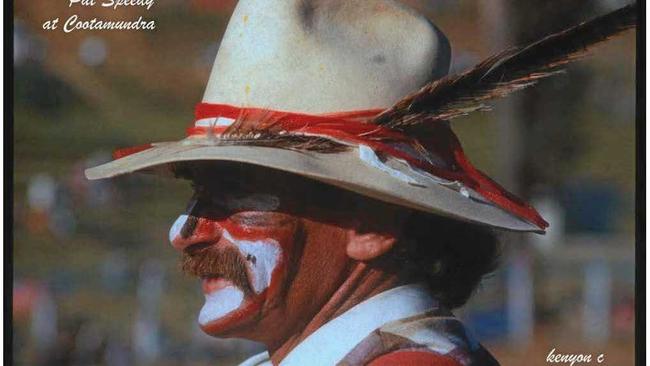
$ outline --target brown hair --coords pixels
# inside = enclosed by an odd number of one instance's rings
[[[500,253],[500,246],[495,233],[492,229],[474,224],[430,214],[414,212],[406,223],[403,231],[404,239],[408,245],[407,258],[414,263],[419,278],[424,278],[436,299],[449,308],[453,309],[464,305],[468,300],[484,277],[496,269]]]

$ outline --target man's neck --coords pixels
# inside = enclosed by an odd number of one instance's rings
[[[342,314],[356,305],[373,296],[400,285],[401,284],[399,276],[393,273],[388,273],[380,269],[374,268],[362,262],[358,262],[352,270],[350,275],[324,304],[321,309],[304,328],[300,329],[282,343],[275,345],[268,345],[273,365],[277,365],[300,343],[311,334],[328,322]]]

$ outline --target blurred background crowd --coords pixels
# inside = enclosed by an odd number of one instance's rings
[[[83,169],[110,160],[113,148],[181,138],[192,119],[194,103],[199,102],[222,35],[236,0],[160,0],[148,12],[138,7],[108,12],[101,8],[68,8],[68,1],[35,0],[14,2],[14,130],[14,230],[13,351],[16,365],[234,365],[262,347],[246,341],[212,339],[202,334],[195,321],[203,299],[198,282],[178,272],[178,257],[167,241],[168,229],[192,193],[188,183],[136,175],[105,181],[86,181]],[[563,353],[606,354],[607,365],[633,365],[634,345],[635,33],[630,32],[596,49],[591,58],[567,68],[568,72],[495,106],[495,110],[454,121],[454,127],[472,161],[504,185],[530,200],[552,224],[548,235],[503,234],[504,250],[500,269],[485,281],[472,301],[457,313],[504,365],[543,365],[551,348]],[[506,46],[522,44],[630,2],[623,0],[404,0],[427,14],[448,35],[453,47],[452,72],[460,72]],[[155,32],[80,31],[68,34],[42,31],[41,23],[52,18],[74,15],[135,19],[140,15],[157,20]]]

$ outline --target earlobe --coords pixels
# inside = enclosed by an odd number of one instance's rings
[[[346,250],[349,257],[356,260],[363,261],[369,261],[379,257],[389,251],[393,247],[397,240],[395,236],[391,234],[367,233],[362,234],[358,233],[354,230],[350,230],[349,235],[349,241]]]

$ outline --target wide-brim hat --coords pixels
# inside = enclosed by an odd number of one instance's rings
[[[202,102],[197,105],[195,123],[188,128],[188,136],[180,141],[156,143],[116,151],[114,161],[86,170],[88,179],[109,178],[136,171],[171,172],[178,166],[191,161],[230,161],[262,166],[300,175],[380,200],[426,212],[509,230],[543,232],[548,225],[533,208],[515,197],[471,165],[447,121],[441,118],[424,126],[413,122],[419,116],[400,114],[396,124],[396,107],[404,104],[403,98],[426,84],[447,74],[450,61],[450,46],[442,32],[423,16],[394,0],[345,1],[341,0],[240,0],[224,35]]]

